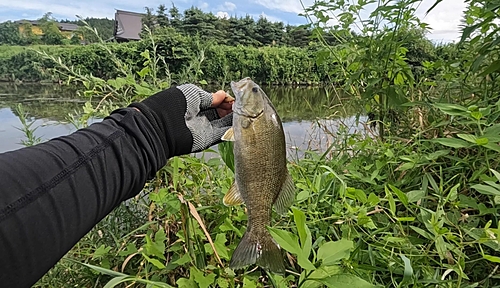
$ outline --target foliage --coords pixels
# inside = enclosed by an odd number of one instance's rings
[[[66,76],[69,84],[83,84],[81,94],[89,99],[82,115],[71,115],[76,126],[85,126],[90,117],[101,117],[116,107],[137,101],[171,84],[171,80],[201,83],[211,73],[223,74],[222,83],[255,73],[260,68],[267,73],[263,78],[289,80],[313,67],[338,83],[341,95],[351,97],[369,112],[377,112],[378,133],[366,127],[369,134],[354,133],[344,126],[333,132],[323,130],[334,140],[325,151],[307,151],[304,157],[290,160],[289,168],[297,188],[295,203],[286,216],[273,215],[274,223],[268,229],[286,253],[287,272],[284,276],[269,274],[255,267],[234,271],[228,268],[228,262],[245,229],[247,221],[244,207],[226,207],[220,202],[234,179],[230,145],[221,145],[218,152],[209,149],[197,157],[191,155],[172,158],[144,188],[143,192],[106,218],[36,285],[41,286],[106,285],[111,288],[121,283],[166,287],[431,287],[499,287],[500,239],[500,123],[500,103],[496,65],[497,51],[494,1],[484,3],[472,1],[466,12],[474,18],[463,30],[463,39],[459,45],[438,46],[439,58],[420,37],[426,26],[415,17],[415,8],[420,1],[381,1],[367,21],[355,21],[367,1],[318,1],[306,13],[314,14],[313,31],[318,42],[311,65],[285,65],[302,57],[281,55],[299,53],[306,50],[293,48],[277,50],[273,48],[208,46],[187,39],[171,29],[165,30],[186,46],[179,54],[149,33],[148,41],[128,47],[141,66],[126,64],[113,47],[102,43],[92,46],[106,55],[116,74],[109,79],[103,79],[74,68],[55,56],[44,53],[42,59],[53,62],[56,73]],[[162,69],[181,58],[185,64],[176,75]],[[332,16],[339,21],[334,31],[326,27]],[[350,28],[354,23],[363,23],[356,36]],[[420,61],[414,66],[408,58],[411,53]],[[336,41],[326,40],[329,33]],[[219,72],[209,71],[215,66]]]
[[[78,20],[60,20],[59,23],[68,23],[75,24],[80,26],[80,32],[83,33],[83,39],[88,43],[94,43],[99,42],[99,38],[96,37],[94,33],[85,28],[87,25],[91,27],[96,30],[98,35],[104,40],[111,39],[113,36],[115,22],[113,19],[103,18],[92,18],[94,17],[80,18],[80,16]]]
[[[163,28],[172,28],[177,32],[190,37],[198,37],[205,41],[212,41],[219,44],[234,46],[242,45],[254,47],[283,45],[295,47],[307,47],[310,41],[311,31],[307,25],[300,26],[286,25],[282,22],[273,22],[261,15],[257,21],[249,15],[239,18],[234,16],[226,17],[218,17],[211,12],[207,13],[198,8],[193,6],[187,9],[181,14],[173,4],[167,14],[165,5],[160,4],[155,14],[154,8],[146,7],[146,14],[143,20],[143,24],[156,34],[157,30]]]
[[[5,21],[7,22],[0,23],[0,45],[16,45],[20,43],[21,42],[19,30],[18,32],[18,25],[14,23],[11,21]]]

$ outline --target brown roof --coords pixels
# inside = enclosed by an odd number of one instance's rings
[[[118,39],[136,40],[140,40],[140,35],[142,28],[142,18],[146,15],[143,13],[139,13],[127,11],[120,10],[116,10],[115,17],[115,21],[117,21],[117,27],[115,33],[115,38]]]
[[[61,31],[73,31],[77,30],[79,26],[75,24],[69,23],[60,23],[58,22],[56,23]],[[36,26],[40,25],[40,21],[34,20],[17,20],[19,21],[15,21],[15,23],[23,24],[24,23],[29,23],[35,26]]]

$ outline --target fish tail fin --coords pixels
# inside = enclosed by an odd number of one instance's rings
[[[280,247],[275,242],[267,230],[264,229],[263,233],[259,233],[259,237],[252,233],[246,232],[234,252],[230,262],[230,268],[235,269],[243,268],[249,265],[256,264],[261,267],[272,272],[280,274],[284,274],[285,270],[283,258]]]

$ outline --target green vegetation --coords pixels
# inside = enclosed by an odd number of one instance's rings
[[[307,152],[305,158],[290,160],[289,167],[297,187],[296,202],[286,217],[274,216],[275,222],[269,229],[275,239],[286,252],[287,273],[283,276],[269,274],[255,266],[236,272],[228,268],[228,261],[245,228],[246,218],[244,207],[224,207],[221,200],[232,182],[230,143],[220,144],[220,157],[210,159],[187,156],[172,158],[144,188],[144,192],[118,208],[77,244],[37,285],[41,287],[88,286],[125,287],[123,283],[144,287],[441,287],[499,287],[500,244],[500,128],[499,59],[497,15],[500,11],[500,0],[468,1],[460,44],[437,47],[422,44],[422,34],[414,32],[426,26],[415,15],[415,8],[422,1],[404,0],[396,2],[383,1],[365,21],[359,21],[359,13],[368,3],[364,1],[323,0],[304,12],[311,17],[316,51],[311,50],[315,67],[322,67],[327,78],[334,79],[341,94],[362,106],[372,119],[370,137],[351,133],[344,126],[333,136],[334,142],[323,152]],[[255,51],[271,53],[273,48],[226,47],[198,49],[204,45],[169,54],[164,42],[149,34],[146,46],[139,46],[132,62],[118,51],[103,43],[92,47],[106,55],[116,74],[105,79],[83,72],[50,55],[44,57],[58,75],[65,75],[69,85],[83,85],[80,94],[88,99],[82,115],[72,116],[72,122],[81,127],[86,125],[89,118],[103,116],[116,107],[141,99],[171,85],[174,81],[204,83],[214,65],[225,71],[220,86],[225,87],[228,81],[254,73],[251,58],[236,53],[226,70],[222,58],[209,58],[209,51]],[[334,35],[336,43],[325,40],[332,31],[323,28],[332,17],[338,20]],[[278,77],[299,67],[294,65],[275,72]],[[355,37],[350,29],[353,22],[361,26]],[[271,62],[268,69],[281,69],[281,62]],[[282,53],[268,57],[268,61],[277,61]],[[238,74],[229,69],[242,63]],[[169,41],[183,41],[181,37]]]
[[[327,29],[317,30],[311,25],[294,26],[286,25],[281,22],[271,22],[262,17],[256,21],[250,16],[241,17],[219,18],[211,13],[206,13],[195,7],[189,8],[181,14],[175,6],[168,9],[161,4],[155,12],[152,8],[146,8],[146,15],[143,19],[144,28],[142,41],[118,44],[113,42],[106,42],[105,48],[100,44],[93,30],[82,26],[79,32],[86,41],[94,44],[82,46],[58,46],[57,50],[41,46],[29,47],[34,49],[21,50],[18,46],[11,46],[13,50],[22,52],[16,53],[0,48],[0,79],[4,81],[67,81],[67,75],[51,73],[54,65],[46,61],[37,51],[51,51],[51,55],[62,58],[64,62],[75,67],[83,73],[106,79],[116,78],[121,73],[107,56],[106,49],[110,50],[127,64],[133,66],[134,70],[141,69],[142,59],[136,55],[147,49],[152,50],[152,44],[147,34],[151,33],[157,45],[158,54],[164,56],[165,64],[159,73],[168,69],[174,81],[185,77],[183,70],[186,62],[196,62],[201,57],[200,65],[206,81],[220,85],[229,79],[239,78],[243,75],[250,76],[260,83],[275,84],[295,84],[310,85],[343,81],[345,77],[340,72],[335,61],[318,61],[317,54],[322,48],[313,38],[313,32],[319,34],[325,44],[335,47],[342,41],[363,41],[364,37],[350,31],[346,33],[337,30]],[[424,37],[423,29],[416,26],[400,34],[407,50],[405,61],[410,64],[413,70],[421,69],[423,61],[434,61],[446,55],[436,53],[442,46],[436,46]],[[108,21],[101,19],[87,19],[89,26],[96,29],[101,38],[108,39]],[[4,23],[6,27],[12,27],[10,23]],[[80,20],[77,24],[87,23]],[[157,76],[167,76],[162,73]]]

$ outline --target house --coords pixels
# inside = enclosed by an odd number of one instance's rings
[[[127,11],[121,10],[116,10],[115,15],[115,20],[114,39],[119,42],[129,41],[134,40],[141,40],[140,34],[142,29],[142,18],[147,14]]]
[[[41,25],[40,21],[26,20],[17,20],[19,21],[15,21],[15,23],[19,24],[19,30],[22,34],[27,27],[26,24],[31,25],[31,30],[35,35],[39,36],[43,35],[43,32],[40,26],[42,26]],[[79,26],[75,24],[67,23],[56,23],[62,35],[69,39],[73,36],[75,31],[77,30]]]

